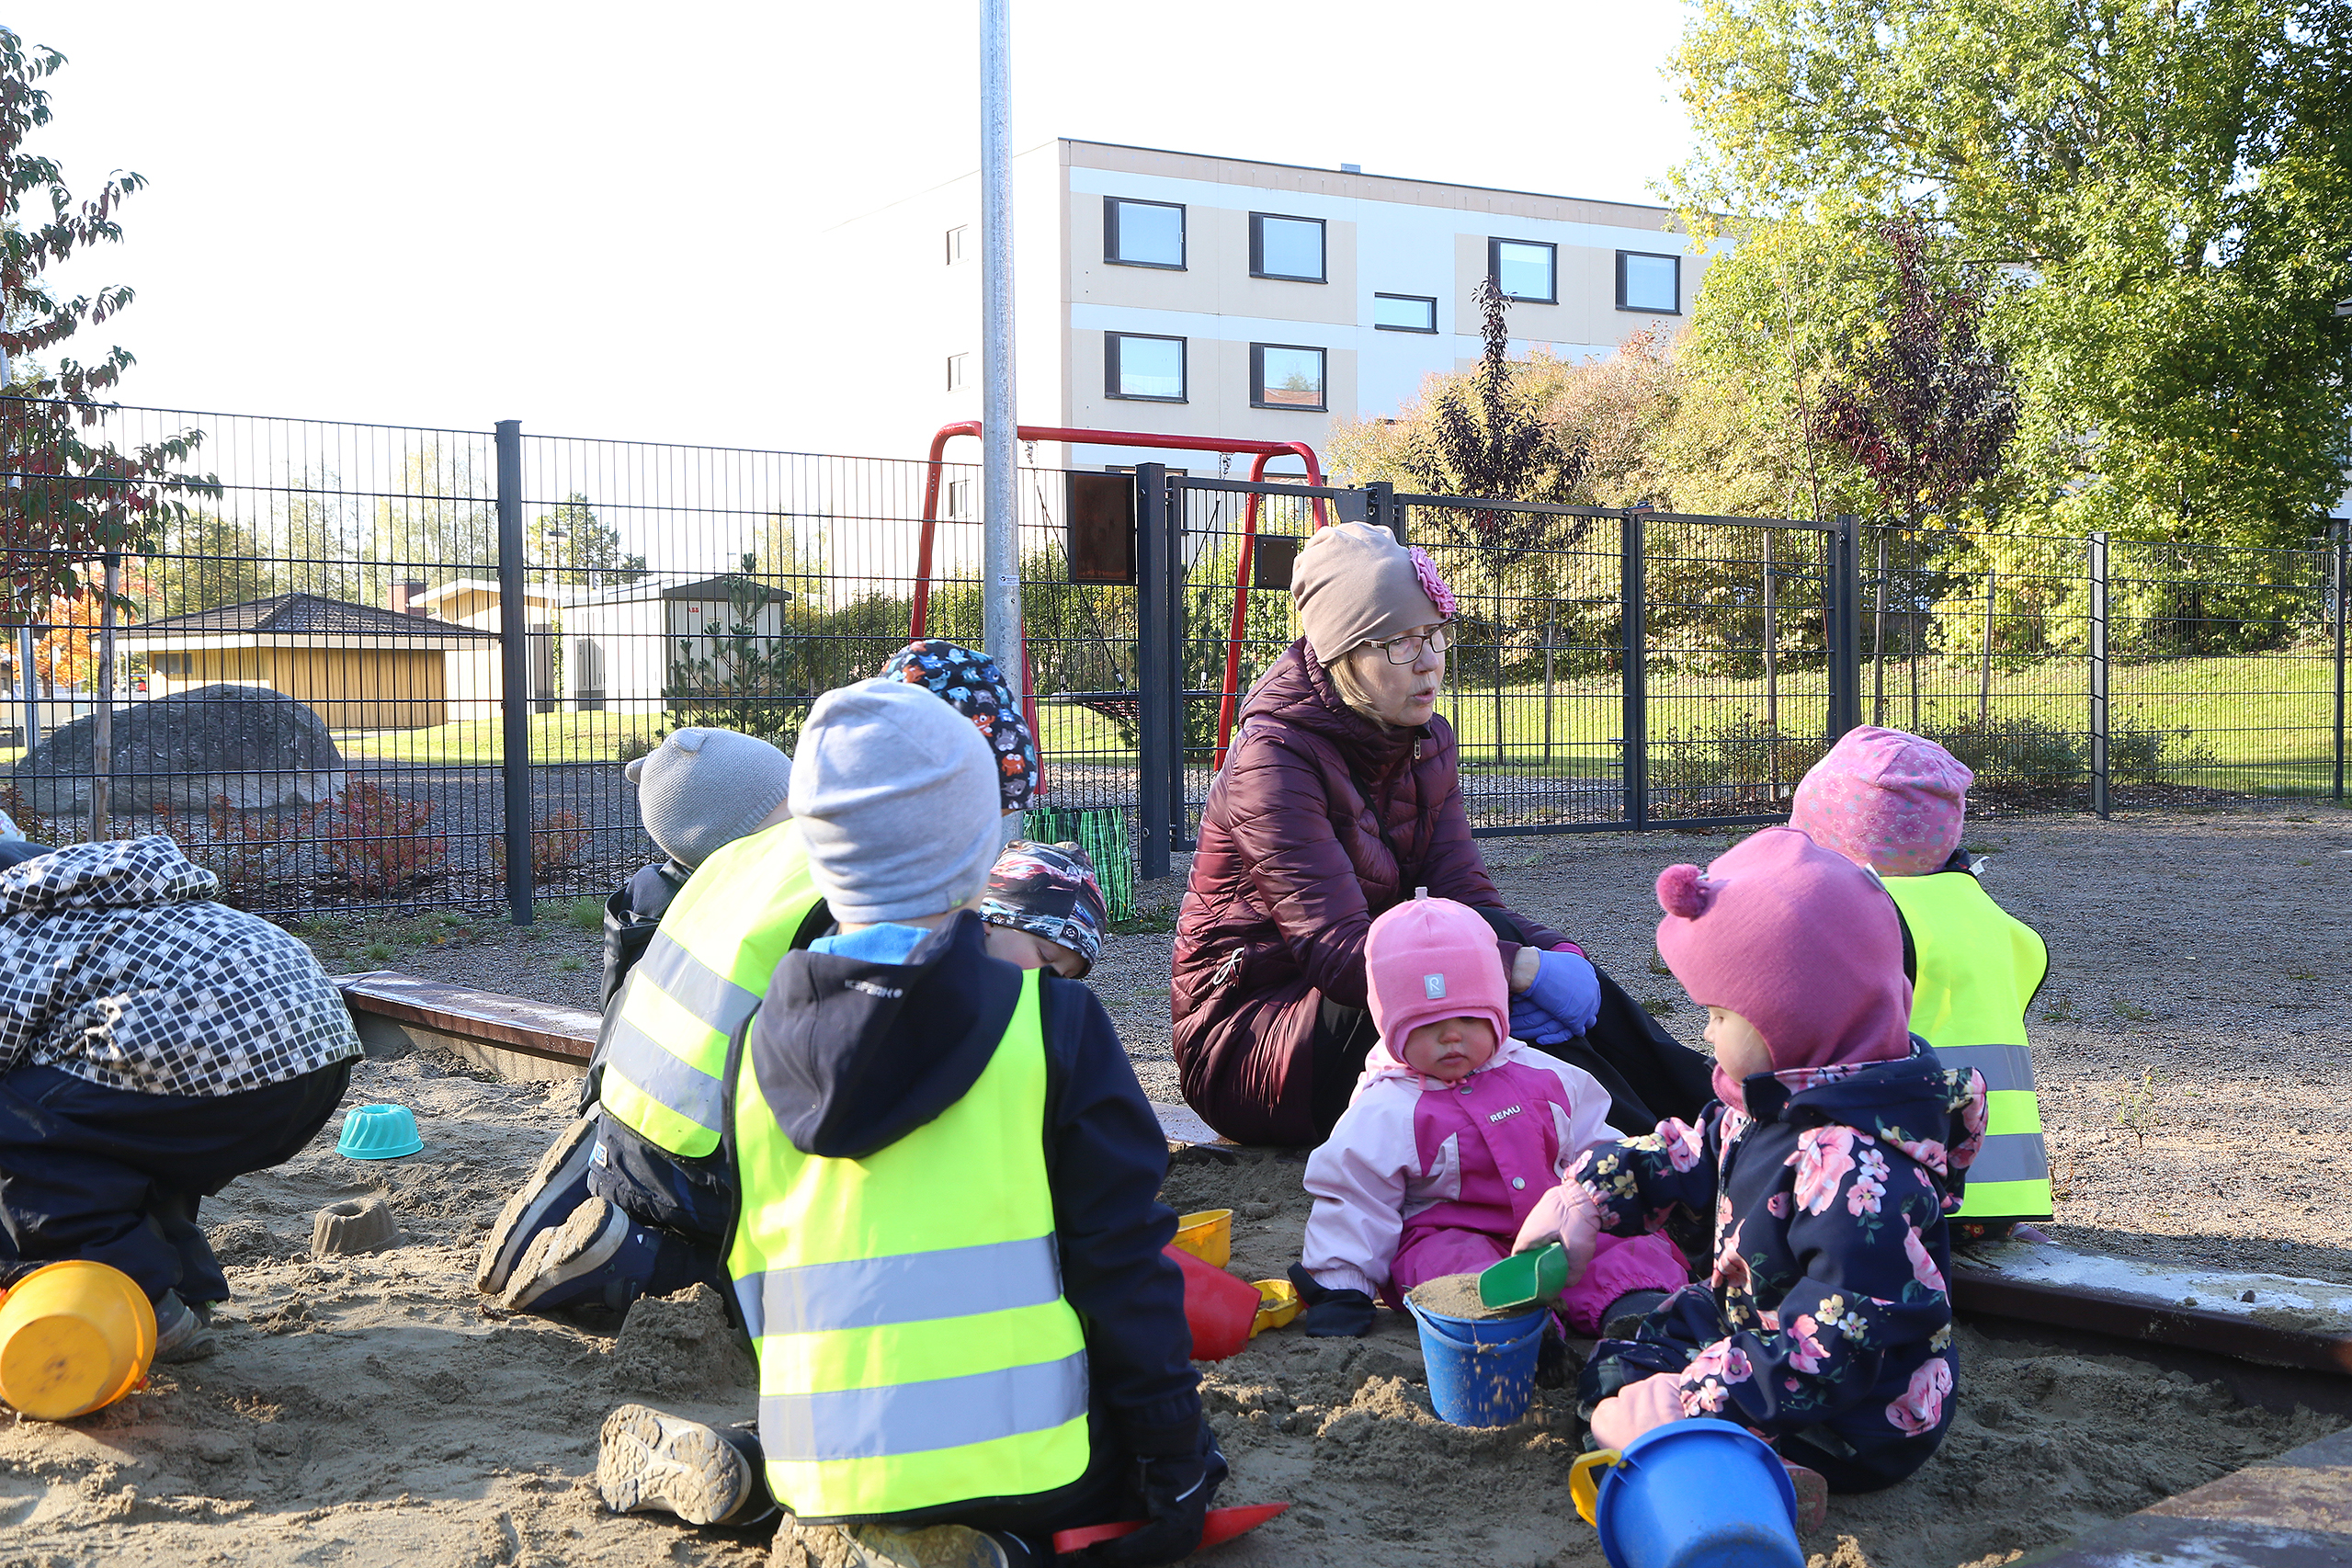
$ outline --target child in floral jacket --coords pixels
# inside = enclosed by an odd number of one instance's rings
[[[1598,1234],[1656,1232],[1678,1208],[1714,1218],[1714,1262],[1709,1281],[1684,1288],[1644,1321],[1633,1341],[1604,1340],[1584,1371],[1581,1392],[1595,1438],[1616,1447],[1666,1421],[1704,1415],[1736,1421],[1771,1440],[1786,1460],[1820,1471],[1832,1491],[1873,1491],[1910,1475],[1939,1445],[1955,1390],[1947,1225],[1985,1127],[1982,1077],[1949,1071],[1906,1027],[1910,1001],[1894,906],[1874,878],[1790,827],[1758,832],[1709,867],[1672,866],[1659,879],[1661,955],[1695,1000],[1708,1007],[1717,1096],[1696,1127],[1667,1119],[1652,1134],[1591,1149],[1521,1228],[1518,1247],[1562,1240],[1577,1272]]]

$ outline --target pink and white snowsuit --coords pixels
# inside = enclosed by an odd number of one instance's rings
[[[1424,1076],[1402,1062],[1384,1039],[1370,1052],[1348,1109],[1308,1162],[1304,1184],[1315,1200],[1302,1246],[1302,1267],[1325,1288],[1361,1290],[1397,1303],[1403,1293],[1427,1279],[1482,1269],[1507,1256],[1522,1221],[1585,1148],[1620,1137],[1606,1120],[1609,1096],[1588,1073],[1515,1040],[1506,1040],[1492,1060],[1457,1085]],[[1665,1236],[1603,1237],[1592,1266],[1559,1303],[1571,1328],[1597,1335],[1606,1308],[1624,1293],[1646,1289],[1672,1292],[1688,1281],[1682,1255]]]

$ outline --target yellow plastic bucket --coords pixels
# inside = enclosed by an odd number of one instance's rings
[[[1226,1267],[1231,1256],[1233,1210],[1219,1209],[1185,1214],[1179,1217],[1174,1245],[1219,1268]]]
[[[156,1348],[157,1326],[153,1308],[141,1290],[119,1269],[85,1259],[50,1264],[23,1278],[0,1301],[0,1399],[25,1415],[57,1422],[84,1415],[117,1401],[143,1382]]]

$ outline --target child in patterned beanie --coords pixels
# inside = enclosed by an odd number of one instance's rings
[[[1017,839],[1006,846],[994,867],[978,912],[988,927],[985,939],[990,955],[1026,969],[1048,969],[1067,979],[1084,979],[1099,954],[1108,923],[1108,906],[1090,859],[1076,843],[1047,844]]]
[[[1990,1122],[1961,1206],[1950,1218],[1955,1245],[1974,1245],[2006,1238],[2023,1222],[2053,1218],[2052,1197],[2026,1025],[2032,1000],[2046,977],[2049,953],[2041,936],[2001,908],[1980,884],[1974,861],[1961,847],[1971,771],[1936,741],[1899,731],[1864,725],[1847,733],[1805,777],[1795,793],[1791,824],[1818,844],[1880,875],[1902,918],[1915,993],[1908,1027],[1933,1045],[1948,1068],[1974,1068],[1986,1078]]]

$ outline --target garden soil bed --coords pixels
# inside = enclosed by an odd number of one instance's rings
[[[217,1358],[157,1372],[147,1391],[77,1424],[0,1424],[0,1565],[164,1562],[413,1564],[432,1568],[765,1562],[765,1540],[602,1514],[589,1486],[597,1423],[614,1403],[643,1397],[702,1416],[748,1414],[748,1391],[700,1309],[658,1303],[627,1325],[496,1315],[470,1289],[481,1233],[572,1108],[571,1085],[506,1085],[427,1052],[362,1064],[350,1101],[399,1100],[418,1112],[425,1153],[378,1166],[341,1161],[328,1131],[285,1168],[239,1181],[206,1208],[237,1297],[222,1312]],[[2059,1237],[2078,1247],[2352,1280],[2352,1218],[2339,1202],[2352,1096],[2338,916],[2352,873],[2352,819],[2324,806],[1986,825],[1994,894],[2049,936],[2056,961],[2034,1025],[2044,1114],[2061,1174]],[[1565,1392],[1543,1393],[1521,1424],[1487,1433],[1447,1426],[1431,1415],[1410,1320],[1387,1312],[1367,1339],[1320,1342],[1286,1329],[1204,1372],[1210,1411],[1235,1468],[1224,1502],[1294,1501],[1290,1514],[1205,1560],[1244,1566],[1600,1562],[1564,1487],[1578,1440]],[[1882,1494],[1834,1501],[1815,1568],[1939,1568],[2003,1561],[2341,1426],[2336,1416],[2265,1412],[2140,1359],[1962,1329],[1960,1412],[1945,1448],[1917,1477]],[[1720,854],[1730,835],[1489,842],[1510,902],[1571,932],[1694,1042],[1698,1016],[1651,967],[1649,884],[1665,863]],[[405,921],[315,932],[331,968],[388,967],[577,1006],[595,1006],[595,935],[555,922],[527,937],[486,922]],[[1166,1189],[1177,1208],[1234,1207],[1236,1273],[1272,1278],[1295,1258],[1306,1209],[1296,1154],[1180,1163]],[[1154,1099],[1176,1098],[1166,1043],[1167,935],[1118,937],[1096,977]],[[310,1259],[311,1216],[326,1202],[375,1193],[390,1199],[409,1239],[373,1256]]]

